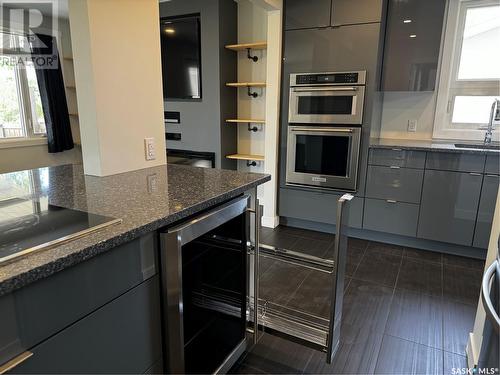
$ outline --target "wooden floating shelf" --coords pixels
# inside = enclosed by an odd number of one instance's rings
[[[265,87],[267,83],[263,82],[236,82],[234,83],[226,83],[226,86],[231,87]]]
[[[261,124],[265,124],[265,120],[255,119],[227,119],[226,122],[229,123],[248,123]]]
[[[72,61],[73,59],[74,58],[70,56],[66,56],[62,58],[65,60]]]
[[[226,158],[231,159],[238,160],[257,161],[264,161],[264,156],[259,155],[239,154],[235,154],[231,155],[227,155]]]
[[[225,48],[235,51],[242,51],[250,49],[258,50],[262,50],[267,48],[267,42],[257,42],[253,43],[247,43],[230,45],[226,45]]]

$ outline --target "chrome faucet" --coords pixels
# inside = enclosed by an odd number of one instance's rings
[[[500,101],[499,99],[495,99],[491,107],[490,117],[488,125],[485,136],[484,141],[485,144],[489,144],[493,141],[492,140],[493,122],[495,121],[497,117],[497,113],[500,109]]]

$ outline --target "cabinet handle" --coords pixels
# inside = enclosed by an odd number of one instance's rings
[[[4,374],[8,371],[13,369],[25,361],[33,355],[33,353],[29,351],[25,351],[16,357],[12,359],[4,364],[0,366],[0,374]]]
[[[393,148],[390,150],[395,151],[402,151],[402,149],[400,148]]]
[[[498,178],[500,177],[499,175],[488,174],[484,175],[487,177]]]
[[[386,202],[389,203],[394,204],[398,202],[395,200],[387,199]]]
[[[390,169],[399,169],[402,167],[396,166],[390,166]]]
[[[470,172],[469,175],[474,176],[481,176],[481,173]]]

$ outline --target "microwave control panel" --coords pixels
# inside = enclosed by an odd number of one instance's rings
[[[305,73],[291,74],[290,79],[290,86],[304,86],[327,85],[364,85],[366,80],[366,71],[357,71],[355,72],[343,72],[321,73]]]

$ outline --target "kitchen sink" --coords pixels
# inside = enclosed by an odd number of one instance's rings
[[[465,148],[480,149],[495,150],[499,150],[500,152],[500,144],[494,143],[496,144],[462,144],[458,143],[454,145],[456,146],[454,147],[461,148]]]

